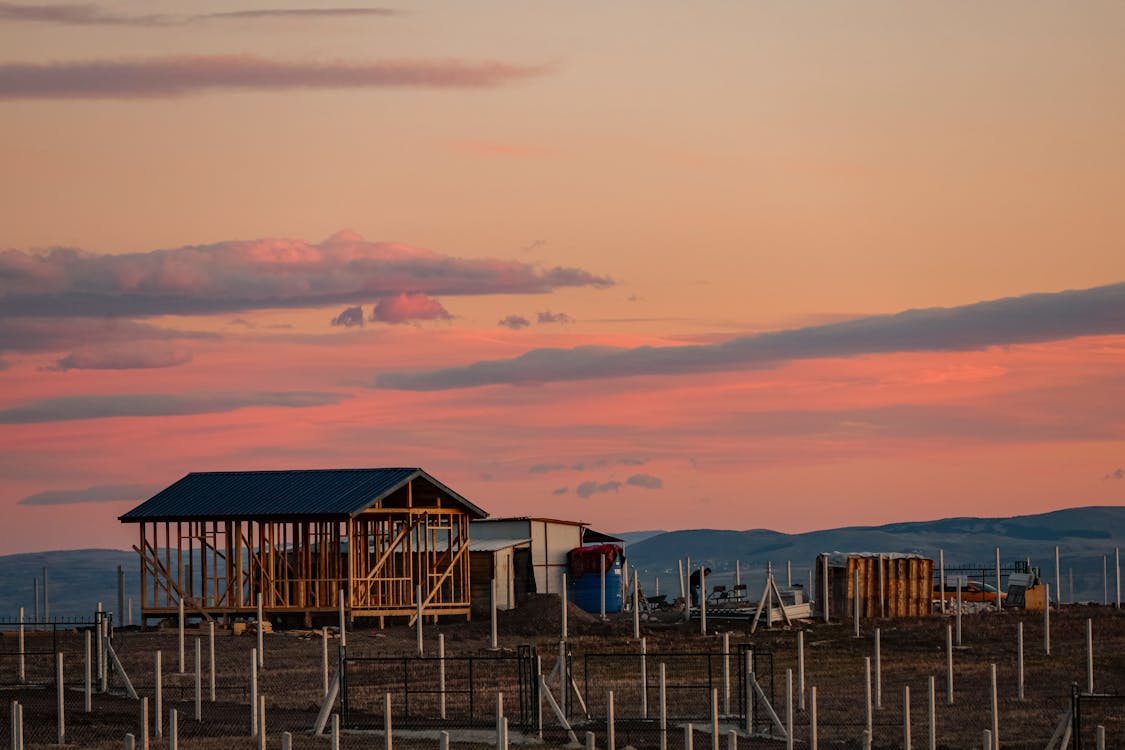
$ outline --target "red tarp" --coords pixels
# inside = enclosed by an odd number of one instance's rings
[[[573,549],[568,552],[568,567],[572,576],[579,577],[587,573],[600,574],[599,566],[603,555],[605,559],[605,571],[610,570],[618,559],[623,557],[623,547],[613,544],[602,544],[581,547]]]

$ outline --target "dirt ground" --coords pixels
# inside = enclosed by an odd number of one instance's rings
[[[1125,612],[1094,606],[1074,606],[1051,614],[1051,656],[1044,654],[1042,613],[984,612],[962,617],[963,646],[954,650],[954,705],[946,705],[946,628],[952,617],[880,622],[882,708],[873,711],[874,747],[904,747],[904,688],[910,687],[910,724],[914,746],[928,747],[928,679],[935,677],[937,747],[952,749],[980,747],[981,731],[991,726],[990,665],[996,664],[1000,732],[1003,748],[1043,748],[1069,705],[1072,684],[1086,688],[1086,620],[1093,631],[1095,691],[1125,696]],[[858,748],[865,718],[864,657],[874,656],[874,628],[865,622],[857,639],[850,624],[803,622],[793,627],[747,633],[744,623],[711,620],[709,635],[699,635],[699,622],[684,623],[674,611],[641,622],[648,655],[647,697],[651,718],[657,714],[656,664],[667,663],[670,749],[683,748],[683,726],[689,718],[697,729],[709,730],[708,694],[697,685],[721,685],[721,634],[730,633],[734,713],[740,704],[736,665],[742,643],[773,659],[769,674],[759,660],[760,681],[784,721],[785,670],[797,670],[796,630],[804,630],[806,687],[816,687],[818,730],[821,747]],[[257,748],[249,735],[249,670],[254,634],[234,636],[220,629],[216,637],[216,703],[209,702],[207,631],[190,629],[186,635],[185,674],[180,674],[176,630],[117,631],[113,645],[140,696],[148,696],[154,721],[154,653],[162,652],[164,711],[176,707],[183,748]],[[28,663],[28,686],[15,688],[14,636],[0,636],[0,744],[10,737],[11,701],[23,703],[26,748],[54,746],[57,727],[51,649],[63,650],[66,669],[66,724],[68,745],[86,748],[121,748],[125,732],[141,734],[138,702],[123,697],[121,681],[113,679],[110,694],[94,694],[92,714],[83,713],[83,634],[65,633],[54,644],[47,635],[28,634]],[[576,719],[579,736],[590,729],[604,747],[606,691],[614,690],[618,746],[657,747],[660,736],[654,719],[641,719],[640,644],[632,639],[632,615],[614,615],[607,622],[571,606],[568,613],[570,669],[593,717],[587,724]],[[259,672],[259,689],[266,698],[268,747],[280,747],[280,732],[292,732],[295,748],[328,748],[327,738],[309,735],[323,696],[321,631],[265,633],[265,667]],[[540,596],[521,609],[499,614],[500,652],[490,652],[488,620],[452,620],[424,626],[426,656],[436,656],[438,633],[444,634],[447,657],[513,655],[522,644],[536,645],[546,675],[557,661],[562,608],[556,596]],[[411,656],[416,650],[416,633],[399,623],[382,629],[360,628],[348,633],[348,655],[363,657]],[[1106,725],[1109,747],[1125,747],[1125,699],[1082,703],[1089,729],[1084,746],[1093,747],[1093,724]],[[488,746],[492,735],[486,723],[476,730],[450,729],[454,744],[462,748]],[[201,723],[194,720],[194,647],[199,636],[203,667]],[[803,746],[810,740],[811,702],[806,692],[805,708],[794,710],[794,737]],[[380,734],[344,732],[342,748],[383,746]],[[1017,697],[1017,628],[1024,626],[1025,700]],[[436,748],[436,733],[421,737],[395,733],[396,746]],[[550,710],[545,715],[547,747],[566,743]],[[779,748],[785,743],[742,736],[741,748]],[[722,731],[741,726],[737,715],[722,719]],[[696,732],[694,744],[710,748],[710,734]],[[485,688],[478,699],[488,713],[494,701]],[[333,672],[338,640],[332,635],[328,648]],[[166,748],[166,739],[154,739],[151,747]]]

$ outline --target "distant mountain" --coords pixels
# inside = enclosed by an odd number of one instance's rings
[[[651,593],[659,576],[663,593],[678,594],[677,561],[690,556],[693,565],[702,564],[713,569],[712,584],[731,584],[737,559],[749,591],[760,590],[767,563],[773,563],[778,582],[785,584],[787,561],[791,561],[794,583],[805,583],[818,553],[826,551],[912,552],[937,559],[938,549],[944,549],[947,569],[967,565],[988,571],[994,569],[995,547],[1000,547],[1003,561],[1030,559],[1054,585],[1054,545],[1060,548],[1064,598],[1069,598],[1069,571],[1073,570],[1075,599],[1101,601],[1103,594],[1103,555],[1108,555],[1109,598],[1114,596],[1113,548],[1125,546],[1125,507],[1084,507],[1010,518],[956,518],[868,527],[851,527],[792,534],[760,529],[742,531],[702,529],[673,531],[641,531],[615,534],[626,540],[627,561],[640,572],[646,593]],[[120,564],[125,572],[126,595],[134,598],[134,616],[138,614],[139,562],[135,552],[101,549],[85,549],[0,556],[0,619],[16,616],[19,607],[24,606],[29,620],[33,614],[33,579],[42,580],[43,566],[48,568],[50,611],[60,617],[89,616],[100,600],[106,610],[117,610],[116,570]]]
[[[651,591],[657,576],[661,577],[661,592],[678,593],[677,561],[690,557],[694,568],[698,563],[713,568],[713,583],[729,585],[733,578],[736,559],[740,562],[744,581],[752,590],[761,586],[767,563],[773,563],[776,579],[784,584],[790,561],[795,583],[806,583],[817,554],[827,551],[916,553],[938,560],[938,549],[944,549],[947,570],[961,565],[994,571],[995,548],[1000,547],[1002,562],[1030,559],[1033,566],[1041,568],[1044,579],[1054,586],[1054,546],[1059,545],[1063,598],[1069,597],[1069,571],[1073,570],[1075,599],[1101,601],[1103,596],[1103,555],[1108,555],[1109,598],[1114,599],[1114,548],[1125,546],[1125,507],[1094,506],[1009,518],[956,518],[868,527],[850,527],[792,534],[760,529],[741,531],[699,529],[664,532],[627,545],[626,556],[648,582],[646,590]]]

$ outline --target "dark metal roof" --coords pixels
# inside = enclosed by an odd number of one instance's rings
[[[358,514],[407,484],[411,479],[422,478],[442,493],[463,506],[473,517],[480,518],[487,513],[419,468],[372,468],[367,469],[290,470],[282,471],[204,472],[189,474],[122,516],[121,522],[134,522],[160,520],[325,517],[341,518]]]

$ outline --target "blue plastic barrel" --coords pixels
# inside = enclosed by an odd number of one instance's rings
[[[569,595],[574,604],[584,611],[596,614],[601,613],[601,576],[595,572],[587,572],[568,581],[568,589]],[[619,557],[607,571],[605,577],[606,596],[605,601],[606,613],[617,613],[622,610],[621,587],[622,564]]]

